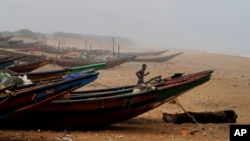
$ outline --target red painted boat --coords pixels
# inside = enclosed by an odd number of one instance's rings
[[[21,111],[25,111],[27,109],[31,109],[38,105],[46,102],[50,102],[61,96],[87,84],[95,80],[97,77],[99,73],[95,72],[91,73],[80,73],[72,75],[66,77],[61,81],[60,81],[53,83],[49,83],[38,85],[34,85],[20,89],[21,88],[12,91],[6,90],[3,91],[5,92],[0,93],[0,119],[4,119],[7,118],[13,114],[17,113]]]
[[[9,67],[7,68],[13,72],[20,73],[32,72],[30,71],[32,71],[39,68],[51,63],[52,63],[52,60],[43,60],[41,61],[35,62],[22,64],[14,66]]]
[[[155,86],[155,89],[151,88],[137,93],[133,93],[133,89],[126,91],[122,91],[122,89],[118,89],[113,95],[101,95],[102,91],[99,92],[101,96],[92,97],[92,96],[86,97],[84,93],[77,98],[71,99],[66,99],[56,100],[50,103],[45,105],[39,106],[31,110],[23,112],[16,117],[19,117],[14,120],[10,120],[0,121],[0,126],[9,127],[9,126],[23,128],[28,126],[29,128],[42,129],[82,129],[87,128],[100,127],[108,125],[130,119],[144,113],[157,107],[163,104],[172,99],[177,97],[186,92],[210,80],[211,75],[214,71],[209,70],[201,72],[179,77],[174,79],[165,80],[165,82],[158,86]],[[104,93],[110,91],[107,90],[102,92]],[[94,92],[91,94],[95,94]]]

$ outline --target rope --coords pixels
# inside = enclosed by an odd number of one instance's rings
[[[9,96],[16,96],[16,93],[12,91],[8,90],[3,91]]]
[[[16,93],[8,90],[6,90],[5,89],[4,94],[8,96],[8,97],[4,99],[1,101],[0,102],[1,103],[5,102],[7,100],[11,97],[17,96],[16,95]]]
[[[189,115],[189,111],[188,113],[178,100],[176,97],[175,99],[174,99],[176,104],[190,117],[199,127],[200,125],[194,117],[190,114]]]
[[[107,88],[112,88],[106,85],[102,84],[101,84],[97,82],[92,82],[92,83],[103,86]]]
[[[2,103],[9,99],[10,97],[8,95],[8,97],[1,101],[0,102],[1,103]]]

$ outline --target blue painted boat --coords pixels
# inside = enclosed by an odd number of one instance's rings
[[[57,82],[38,85],[32,86],[25,88],[21,89],[17,89],[12,91],[5,90],[4,93],[0,93],[0,119],[2,119],[6,118],[11,115],[28,109],[31,109],[39,105],[50,102],[62,96],[91,82],[98,78],[97,77],[99,73],[97,72],[93,72],[89,73],[80,73],[69,75],[70,76],[64,78],[64,80]]]

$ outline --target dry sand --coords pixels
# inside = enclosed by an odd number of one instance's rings
[[[164,63],[159,64],[155,63],[147,63],[148,67],[147,70],[151,73],[144,79],[147,79],[159,75],[166,77],[178,72],[187,74],[210,69],[215,70],[210,81],[183,94],[178,99],[187,111],[197,112],[206,111],[230,110],[234,110],[238,116],[236,124],[250,124],[250,115],[249,111],[250,101],[250,58],[241,57],[190,51],[185,51],[181,50],[185,53]],[[0,129],[0,140],[18,140],[29,141],[33,140],[50,141],[92,141],[96,140],[109,141],[118,141],[122,140],[127,141],[146,141],[171,140],[184,141],[188,140],[193,141],[229,141],[229,129],[230,123],[216,124],[202,124],[198,125],[189,123],[180,124],[166,123],[163,120],[162,112],[175,113],[181,113],[183,112],[181,108],[174,104],[167,103],[159,107],[130,120],[115,124],[102,130],[90,131],[68,131],[64,129],[60,131],[52,131],[36,129],[27,131],[19,130],[10,130]],[[136,80],[135,72],[141,68],[141,63],[126,63],[112,69],[104,70],[100,70],[100,75],[96,81],[80,89],[91,89],[104,88],[105,86],[112,87],[130,84],[134,84]],[[164,54],[174,53],[178,51],[171,51]],[[181,134],[183,130],[187,132],[185,135]]]

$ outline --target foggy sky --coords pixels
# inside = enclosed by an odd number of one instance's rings
[[[232,52],[237,54],[248,53],[250,57],[250,39],[250,1],[246,0],[0,0],[0,31],[14,31],[22,29],[29,29],[35,32],[52,33],[57,31],[73,33],[102,35],[126,37],[134,40],[140,44],[153,47],[166,48],[181,48],[205,50],[215,52]]]

